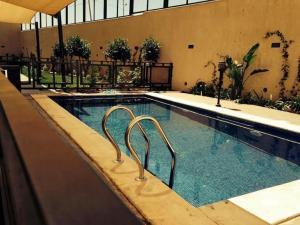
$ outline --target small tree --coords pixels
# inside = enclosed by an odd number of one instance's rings
[[[131,58],[131,51],[128,45],[128,41],[124,39],[120,38],[117,38],[108,44],[107,48],[104,53],[105,53],[105,56],[113,60],[120,60],[124,62],[124,63]]]
[[[55,58],[60,58],[61,56],[60,48],[60,44],[56,42],[54,46],[52,47],[53,55]],[[63,44],[64,52],[64,56],[67,56],[67,52],[66,47],[64,42]]]
[[[141,48],[142,50],[142,56],[145,61],[157,62],[159,58],[160,54],[160,43],[151,37],[147,38],[146,38],[142,44]]]
[[[75,56],[79,57],[79,61],[81,58],[85,59],[89,59],[89,58],[91,54],[90,43],[89,43],[85,40],[81,39],[80,36],[76,35],[73,35],[75,36],[71,36],[67,41],[66,48],[67,53],[71,58],[74,56]]]

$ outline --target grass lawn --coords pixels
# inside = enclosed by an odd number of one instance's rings
[[[58,73],[54,74],[56,75],[54,77],[53,74],[47,71],[42,71],[41,82],[41,84],[48,85],[50,85],[50,87],[53,87],[54,80],[57,87],[61,86],[62,82],[63,83],[62,79],[62,75]],[[65,77],[66,79],[66,87],[72,88],[76,88],[77,86],[77,76],[66,75]],[[83,82],[87,84],[85,85],[80,84],[80,87],[85,87],[89,86],[90,81],[86,78],[83,78]]]
[[[55,73],[55,75],[53,75],[53,73],[44,70],[41,75],[40,84],[45,85],[49,88],[61,88],[63,83],[62,80],[62,75],[59,73]],[[66,77],[66,82],[65,87],[68,88],[76,88],[77,86],[77,76],[68,74],[68,75],[64,76]],[[92,83],[90,75],[85,76],[87,77],[82,77],[82,80],[79,81],[79,88],[83,88],[90,87],[91,81]],[[109,84],[106,80],[100,79],[99,78],[100,75],[98,73],[95,77],[96,80],[94,80],[96,86],[99,85],[104,84]],[[26,66],[22,66],[21,69],[21,73],[26,76],[28,77],[29,73],[28,67]],[[118,79],[118,82],[123,83],[123,81],[124,80],[119,81]],[[125,84],[127,80],[125,80],[124,82]],[[129,82],[129,84],[131,83],[133,82]],[[131,76],[130,79],[132,79]],[[55,83],[55,85],[52,84]],[[32,70],[31,73],[32,75]]]
[[[49,87],[53,87],[54,79],[55,81],[55,85],[56,87],[60,87],[62,83],[62,78],[61,74],[57,73],[56,73],[54,77],[53,74],[48,71],[42,71],[40,83],[44,85],[48,85]],[[73,81],[72,83],[72,78],[70,75],[66,75],[66,87],[72,88],[76,88],[77,86],[77,76],[73,76]],[[28,77],[29,73],[28,68],[27,66],[22,66],[21,69],[21,73],[26,76]],[[87,84],[85,85],[80,85],[80,87],[85,87],[89,86],[90,81],[86,78],[83,78],[83,82]]]

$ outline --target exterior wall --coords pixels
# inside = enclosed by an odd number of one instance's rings
[[[17,55],[21,53],[22,52],[20,46],[21,46],[20,41],[20,26],[19,24],[1,23],[0,24],[0,55],[11,54],[15,54]]]
[[[287,89],[291,88],[296,78],[298,71],[298,64],[300,36],[300,16],[299,12],[300,6],[300,0],[242,0],[221,0],[211,2],[147,12],[143,14],[130,17],[73,25],[64,26],[64,37],[66,38],[73,34],[78,34],[92,43],[92,59],[99,60],[104,59],[104,54],[100,47],[106,48],[107,42],[117,37],[127,38],[132,48],[140,44],[144,38],[151,35],[162,43],[162,50],[161,61],[174,63],[173,89],[188,91],[195,83],[199,79],[207,82],[211,80],[212,72],[212,67],[203,68],[210,59],[217,63],[220,59],[220,55],[230,55],[236,59],[241,60],[243,56],[254,43],[260,42],[261,46],[252,69],[259,67],[267,68],[271,71],[249,79],[245,89],[254,89],[261,94],[263,88],[269,88],[265,96],[272,94],[275,99],[278,95],[279,91],[278,83],[282,76],[281,67],[282,60],[281,55],[281,48],[271,48],[271,42],[280,42],[277,37],[264,39],[265,32],[280,30],[287,39],[296,41],[290,46],[290,76],[286,84]],[[42,57],[48,57],[51,53],[51,48],[57,39],[57,28],[46,28],[41,30],[41,39]],[[35,46],[34,31],[26,31],[21,33],[22,46],[30,52],[34,52]],[[194,44],[194,49],[188,49],[188,44]]]

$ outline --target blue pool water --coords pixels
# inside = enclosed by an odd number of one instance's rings
[[[71,99],[67,100],[55,100],[79,119],[103,135],[101,122],[106,110],[115,105],[120,104],[125,105],[132,109],[136,115],[152,115],[160,122],[175,150],[177,155],[176,175],[173,189],[186,200],[196,207],[230,198],[265,188],[295,180],[300,179],[300,166],[282,158],[271,155],[238,139],[231,132],[237,128],[225,123],[217,126],[225,126],[229,132],[223,132],[219,129],[215,129],[217,122],[213,119],[173,106],[159,103],[155,101],[143,98],[139,101],[123,100],[90,101],[86,99],[82,100]],[[149,164],[149,170],[163,181],[168,183],[170,170],[170,154],[152,124],[146,121],[142,123],[150,140],[151,150]],[[129,122],[129,115],[123,111],[117,111],[112,114],[108,122],[108,128],[123,150],[129,155],[124,142],[124,134]],[[144,159],[145,144],[139,130],[135,128],[132,136],[133,144],[143,161]],[[299,154],[300,148],[298,143],[287,143],[289,149]],[[277,139],[272,143],[267,143],[272,146],[272,151],[276,151],[276,147],[282,148]],[[241,134],[247,131],[237,130],[236,133]]]

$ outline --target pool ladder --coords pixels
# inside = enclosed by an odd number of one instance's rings
[[[118,145],[110,133],[107,128],[107,122],[109,117],[114,111],[119,110],[123,110],[129,113],[131,120],[126,130],[125,137],[125,143],[131,154],[138,166],[139,172],[139,176],[135,179],[141,181],[147,180],[144,174],[144,169],[148,169],[149,156],[150,152],[150,142],[145,131],[141,125],[140,122],[144,121],[148,121],[152,122],[158,131],[162,139],[166,145],[170,153],[172,158],[171,162],[171,166],[169,182],[168,186],[172,189],[174,182],[175,169],[176,161],[176,152],[175,152],[159,122],[153,117],[144,115],[136,117],[131,109],[127,107],[118,105],[120,106],[115,106],[106,111],[102,121],[102,128],[105,134],[116,150],[117,158],[115,162],[120,163],[124,162],[121,157],[121,151]],[[131,135],[132,129],[137,125],[141,132],[146,142],[145,161],[143,166],[140,159],[135,150],[132,146],[131,141]]]

